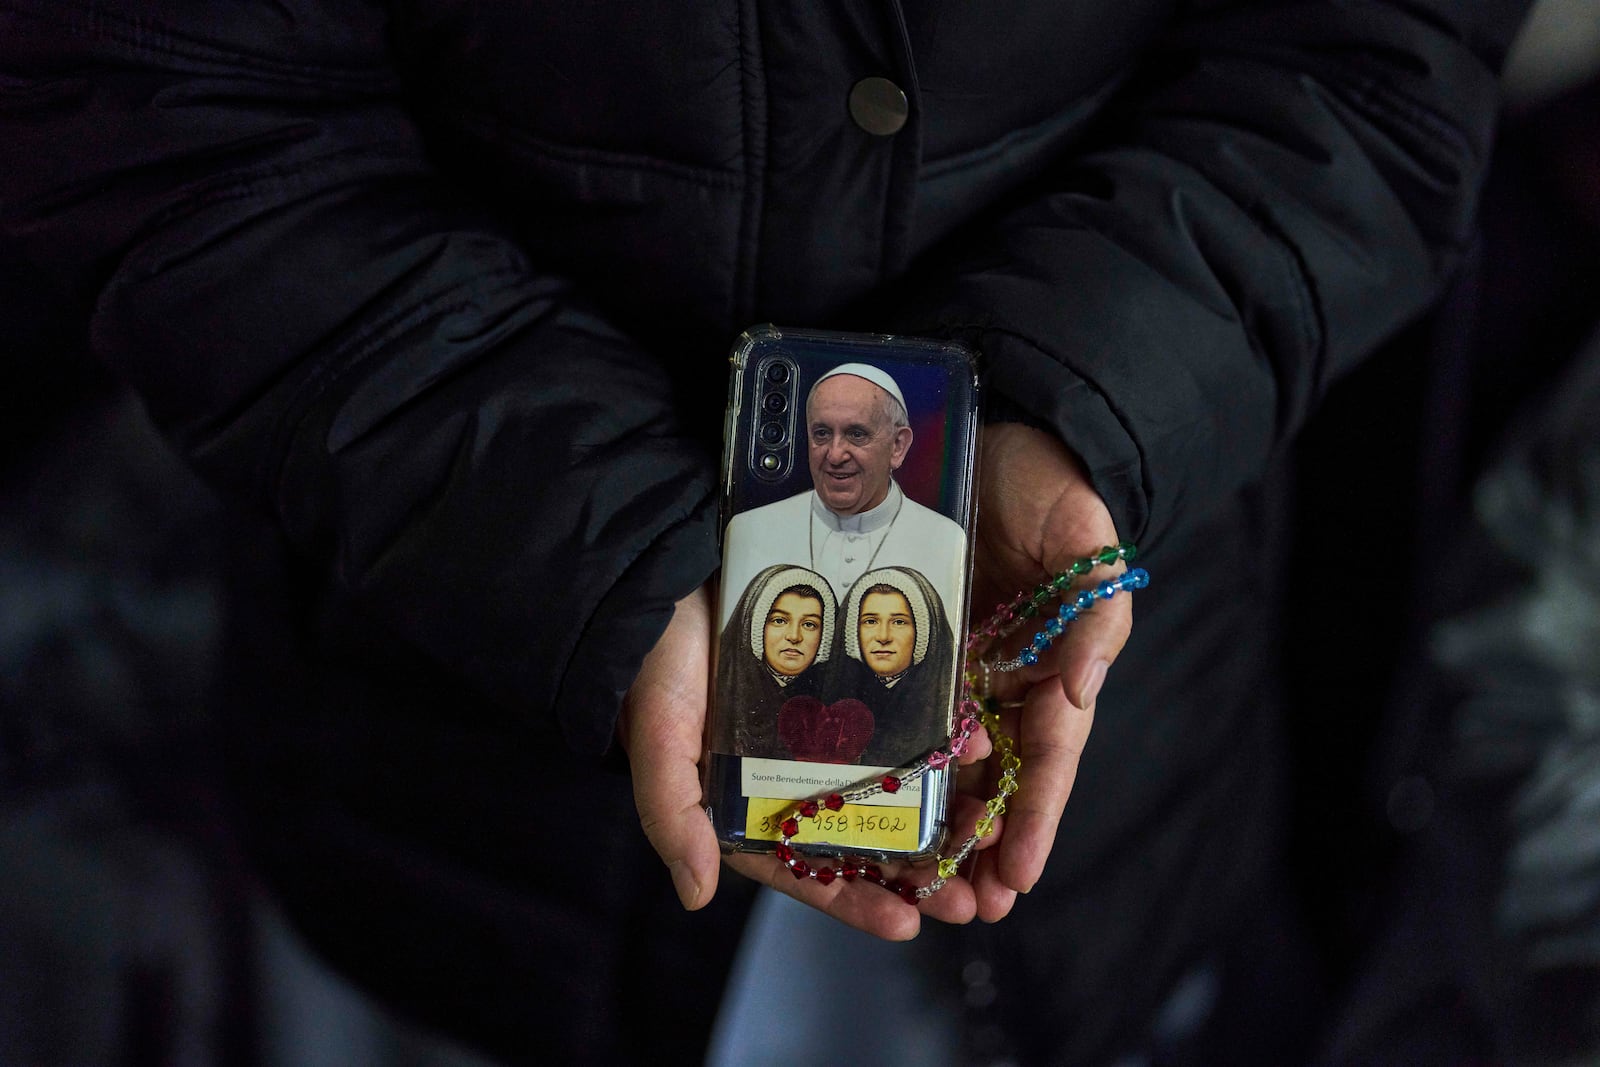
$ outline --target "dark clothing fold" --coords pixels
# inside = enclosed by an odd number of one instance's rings
[[[1234,551],[1202,552],[1196,537],[1247,537],[1272,525],[1256,487],[1330,384],[1430,304],[1466,242],[1495,114],[1495,70],[1523,5],[1476,0],[1192,2],[652,5],[272,0],[200,5],[172,0],[0,0],[0,260],[30,284],[0,295],[0,325],[24,341],[23,361],[87,348],[131,383],[169,439],[248,522],[238,673],[250,705],[223,709],[241,741],[238,786],[262,868],[344,964],[406,1005],[502,1051],[567,1050],[625,1016],[635,962],[693,920],[630,909],[667,891],[617,779],[602,772],[621,699],[678,601],[717,571],[716,460],[729,344],[752,322],[958,334],[981,349],[988,385],[1009,411],[1052,429],[1081,457],[1125,538],[1200,569],[1181,584],[1225,591]],[[1252,780],[1226,737],[1271,733],[1266,667],[1236,663],[1228,641],[1251,623],[1222,611],[1128,648],[1144,685],[1109,687],[1071,810],[1058,876],[1073,885],[1127,819],[1151,820],[1119,838],[1163,850],[1147,869],[1183,881],[1198,863],[1166,818],[1226,817],[1218,783]],[[1105,960],[1162,938],[1162,961],[1190,955],[1217,927],[1187,920],[1238,904],[1232,877],[1188,884],[1180,912],[1132,896],[1094,932]],[[903,129],[874,135],[851,118],[851,88],[868,76],[890,79],[908,99]],[[1070,1021],[1105,983],[1083,974],[1054,1018]],[[1084,1035],[1108,1033],[1150,999],[1133,992]],[[710,939],[692,954],[694,974],[714,974],[726,940]],[[1210,790],[1200,808],[1171,799],[1201,779]],[[476,952],[481,982],[431,980],[468,970]],[[532,816],[560,812],[559,834]]]

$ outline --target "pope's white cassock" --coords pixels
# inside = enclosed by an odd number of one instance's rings
[[[952,627],[961,608],[960,595],[966,568],[966,536],[958,523],[907,498],[892,480],[887,496],[878,506],[856,515],[839,516],[824,506],[813,489],[733,517],[725,534],[718,632],[724,629],[744,589],[761,569],[779,562],[811,568],[827,578],[841,604],[852,583],[870,569],[892,566],[907,567],[921,572],[939,593]]]

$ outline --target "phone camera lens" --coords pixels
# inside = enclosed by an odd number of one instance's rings
[[[765,376],[768,382],[775,384],[781,384],[787,381],[790,375],[789,367],[782,363],[776,362],[768,365],[765,371]]]
[[[764,409],[770,414],[776,415],[781,414],[787,410],[788,404],[787,398],[782,392],[771,392],[766,395],[763,402]]]
[[[785,435],[784,426],[779,422],[774,421],[765,423],[760,428],[760,438],[762,442],[770,446],[776,446],[781,443]]]

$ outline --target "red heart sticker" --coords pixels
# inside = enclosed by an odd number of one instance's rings
[[[870,742],[874,731],[874,716],[868,707],[858,699],[844,698],[828,706],[814,696],[797,696],[785,701],[779,712],[777,723],[778,735],[793,757],[801,761],[840,764],[854,764]]]

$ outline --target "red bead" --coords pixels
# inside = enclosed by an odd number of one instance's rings
[[[826,885],[830,884],[834,879],[836,875],[835,869],[829,866],[821,866],[815,870],[815,879],[819,884]]]
[[[785,820],[781,825],[782,834],[786,837],[793,837],[797,835],[799,831],[798,822],[794,817]]]
[[[814,818],[818,812],[818,806],[816,802],[812,800],[806,800],[799,805],[799,812],[802,817],[809,818]]]
[[[786,863],[794,858],[794,850],[787,844],[780,843],[776,846],[775,853],[780,861]]]
[[[811,870],[804,860],[796,860],[790,868],[792,874],[798,879],[805,879]]]
[[[844,804],[844,799],[839,793],[833,793],[828,795],[825,801],[826,807],[832,811],[840,811]]]
[[[886,775],[882,781],[882,789],[887,793],[896,793],[901,785],[900,779],[892,775]]]
[[[881,871],[877,866],[869,863],[864,865],[861,869],[862,876],[871,881],[881,883],[883,882]]]
[[[841,876],[847,881],[854,881],[858,876],[860,872],[856,867],[842,867],[840,872]]]
[[[885,887],[909,904],[915,905],[918,901],[916,887],[906,883],[899,879],[895,879],[885,883]]]

